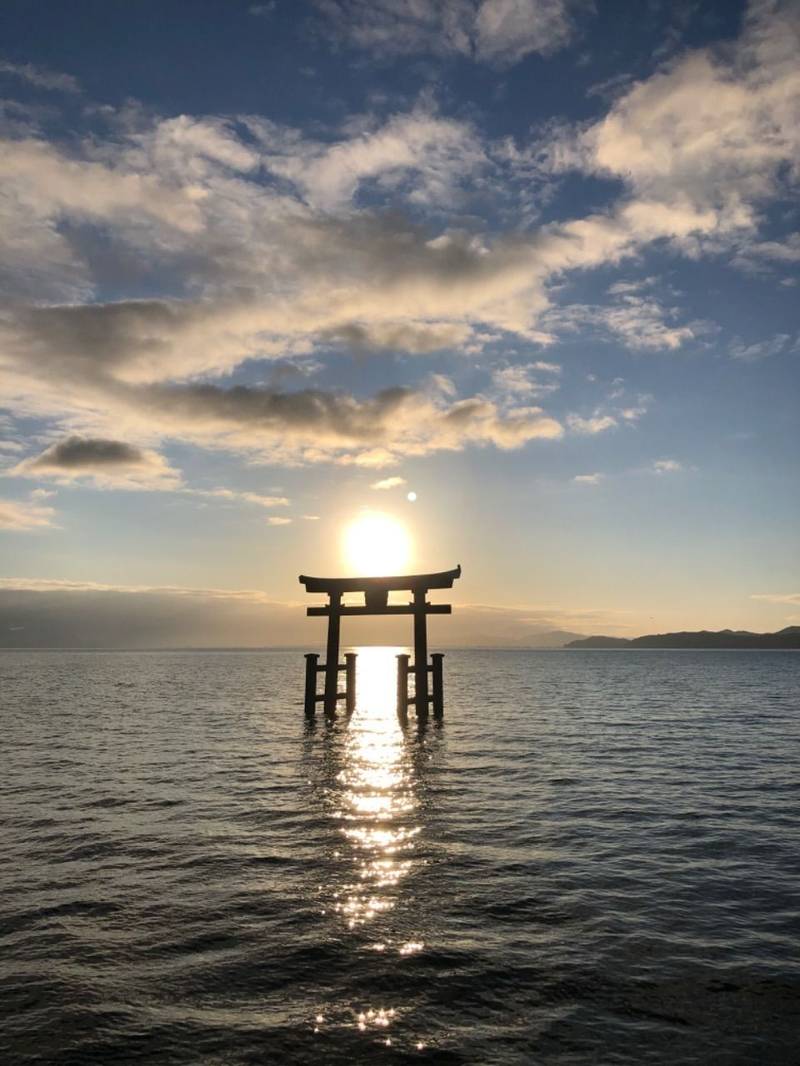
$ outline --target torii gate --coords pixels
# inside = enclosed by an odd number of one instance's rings
[[[348,710],[354,707],[354,689],[355,657],[350,655],[346,665],[339,664],[340,644],[340,622],[342,616],[389,615],[411,614],[414,618],[414,667],[408,667],[408,656],[398,656],[398,711],[404,713],[409,703],[415,703],[418,719],[426,719],[430,700],[428,681],[427,615],[432,614],[451,614],[451,604],[428,604],[426,597],[430,589],[452,588],[454,580],[461,576],[460,564],[455,569],[438,573],[380,577],[322,578],[300,575],[299,580],[309,593],[326,593],[330,599],[327,605],[307,607],[307,616],[328,616],[326,664],[317,666],[318,655],[307,655],[305,710],[307,715],[313,715],[316,702],[323,701],[325,713],[330,716],[335,715],[337,700],[346,695]],[[441,654],[433,657],[434,685],[434,713],[440,717],[442,713]],[[410,591],[414,599],[409,604],[388,604],[389,591]],[[364,605],[343,605],[342,598],[345,593],[363,593]],[[415,682],[415,698],[409,699],[407,693],[407,678],[409,670],[413,671]],[[343,670],[347,670],[347,693],[338,693],[338,675]],[[316,675],[319,671],[325,674],[324,695],[316,695]]]

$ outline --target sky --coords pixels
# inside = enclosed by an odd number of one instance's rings
[[[800,622],[798,434],[800,212],[800,3],[547,0],[143,0],[136,4],[4,0],[0,22],[0,646],[302,643],[322,634],[304,618],[299,573],[335,575],[359,568],[342,547],[347,528],[377,513],[409,539],[403,570],[464,569],[451,595],[454,617],[435,622],[439,641],[526,645],[548,630],[625,635],[700,627],[774,630]]]

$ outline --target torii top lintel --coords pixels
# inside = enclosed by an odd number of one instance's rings
[[[425,597],[429,589],[452,588],[453,582],[462,574],[460,565],[453,570],[436,573],[377,577],[321,578],[302,575],[298,579],[310,593],[328,593],[329,605],[307,607],[307,616],[314,616],[384,614],[450,614],[452,608],[448,605],[427,603]],[[408,590],[413,594],[413,603],[405,605],[388,605],[388,592]],[[364,593],[364,606],[343,605],[341,600],[344,593]]]
[[[328,578],[299,575],[299,582],[306,586],[306,592],[331,593],[382,591],[410,591],[451,588],[455,580],[461,576],[461,568],[459,564],[455,569],[436,573],[392,576]]]

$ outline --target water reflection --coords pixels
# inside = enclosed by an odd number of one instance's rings
[[[396,713],[394,679],[397,648],[362,648],[358,650],[357,705],[347,731],[344,752],[344,766],[337,776],[341,789],[336,815],[348,847],[346,857],[355,876],[341,888],[335,907],[351,929],[370,922],[378,915],[395,909],[401,896],[402,884],[414,866],[414,842],[421,829],[413,817],[417,802],[414,789],[414,769]],[[383,951],[388,945],[381,940],[372,946]]]
[[[340,712],[334,724],[322,723],[322,751],[315,744],[314,773],[321,787],[324,805],[336,828],[334,843],[326,864],[328,881],[320,885],[322,910],[329,927],[325,934],[346,952],[340,961],[363,992],[345,1003],[324,1003],[313,1027],[321,1036],[333,1026],[343,1026],[390,1046],[405,1045],[418,1050],[426,1045],[414,1031],[407,1004],[393,1001],[392,991],[402,986],[398,969],[412,964],[425,947],[426,908],[419,903],[425,896],[414,883],[428,859],[422,853],[421,771],[429,754],[416,730],[407,731],[398,720],[396,709],[396,655],[408,649],[391,647],[358,647],[356,708],[349,720]],[[381,987],[385,992],[376,1003],[375,995]]]

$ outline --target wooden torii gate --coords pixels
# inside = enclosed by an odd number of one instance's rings
[[[455,569],[437,573],[381,577],[323,578],[300,575],[299,580],[309,593],[326,593],[330,599],[327,605],[307,607],[307,616],[328,618],[326,663],[319,667],[317,655],[306,655],[306,677],[305,710],[307,715],[313,715],[316,703],[322,700],[326,715],[334,716],[338,699],[346,697],[348,710],[352,710],[354,705],[355,656],[349,655],[347,665],[339,664],[340,644],[340,624],[342,616],[388,615],[412,614],[414,619],[414,663],[410,668],[407,655],[398,657],[398,711],[404,714],[410,702],[415,704],[418,720],[426,719],[430,700],[428,678],[429,670],[434,672],[434,714],[441,718],[443,710],[441,672],[442,658],[440,654],[433,657],[433,667],[428,666],[427,633],[427,615],[432,614],[450,614],[453,608],[448,604],[430,604],[426,598],[428,590],[450,588],[461,573],[460,564]],[[409,604],[388,604],[389,591],[410,591],[413,598]],[[345,593],[361,593],[364,597],[364,604],[344,605],[341,599]],[[407,678],[410,671],[415,677],[415,696],[409,700],[407,692]],[[345,693],[338,692],[338,675],[343,670],[347,670],[347,688]],[[320,671],[325,675],[324,692],[321,697],[316,694],[316,676]]]

